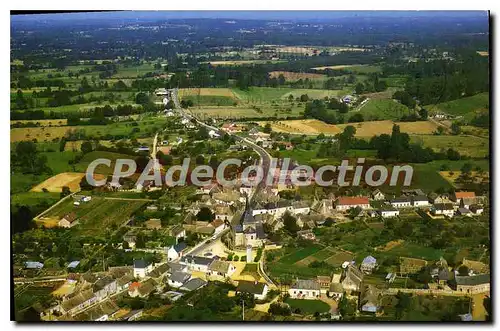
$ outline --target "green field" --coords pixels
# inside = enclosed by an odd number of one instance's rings
[[[289,264],[293,264],[319,251],[323,248],[322,246],[314,245],[313,245],[293,252],[293,253],[286,255],[279,260],[280,263]]]
[[[300,315],[301,314],[307,315],[317,313],[323,313],[330,311],[330,306],[326,303],[320,300],[309,300],[295,299],[288,298],[284,302],[290,305],[292,312],[300,311]]]
[[[436,104],[437,105],[428,105],[424,107],[431,111],[441,111],[452,115],[461,116],[472,115],[483,112],[488,111],[489,107],[489,93],[486,92],[471,96],[459,99]]]
[[[489,140],[486,138],[482,138],[474,136],[460,135],[455,136],[453,135],[420,135],[416,136],[411,136],[411,142],[421,144],[426,147],[430,147],[436,151],[446,150],[450,148],[457,150],[460,154],[478,158],[489,157],[490,153],[489,148]]]
[[[84,155],[80,162],[76,164],[75,170],[78,172],[86,172],[88,165],[96,159],[103,158],[111,160],[111,164],[110,168],[105,165],[100,165],[95,169],[95,173],[105,174],[109,175],[113,173],[116,160],[119,159],[134,159],[135,157],[129,155],[111,152],[99,151],[94,151]]]
[[[365,121],[378,120],[398,120],[404,115],[408,115],[412,112],[405,106],[391,99],[371,99],[359,109],[359,113],[362,114]],[[356,114],[354,112],[349,112],[348,115]]]
[[[93,235],[97,236],[106,232],[115,230],[120,226],[127,222],[131,214],[147,203],[143,201],[117,200],[109,200],[99,197],[93,197],[91,202],[83,203],[78,206],[73,206],[73,200],[69,199],[58,205],[45,215],[46,217],[59,219],[70,212],[74,212],[79,220],[79,224],[73,228],[83,235]]]

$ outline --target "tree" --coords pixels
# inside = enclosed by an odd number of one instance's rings
[[[361,94],[364,92],[364,87],[363,82],[362,84],[361,82],[356,84],[355,89],[356,94],[360,95]]]
[[[420,116],[422,120],[427,120],[428,118],[428,111],[424,108],[420,108],[419,113]]]
[[[264,133],[270,133],[272,132],[272,128],[270,123],[266,123],[263,130]]]
[[[458,268],[458,272],[460,276],[468,276],[469,274],[469,268],[467,266],[463,265]]]
[[[399,320],[403,317],[404,312],[408,310],[410,308],[411,302],[411,295],[407,293],[400,292],[399,291],[395,297],[397,298],[398,302],[395,307],[396,311],[396,319]]]
[[[85,154],[92,152],[93,148],[92,143],[88,141],[86,141],[82,143],[80,149],[81,147],[81,151]]]
[[[290,234],[295,235],[300,228],[299,227],[297,224],[296,218],[293,216],[287,211],[283,216],[282,218],[285,230],[289,232]]]
[[[453,135],[459,135],[461,133],[461,129],[459,124],[457,123],[452,123],[451,127],[451,131]]]
[[[197,165],[203,165],[205,163],[205,159],[203,155],[197,155],[196,160],[197,161],[195,161]]]
[[[169,109],[170,110],[175,108],[175,102],[174,104],[173,100],[169,100],[166,105],[166,109]]]
[[[67,186],[63,186],[62,189],[62,191],[60,195],[61,197],[62,198],[70,194],[71,194],[70,188]]]
[[[206,207],[201,207],[199,212],[197,213],[196,217],[198,221],[209,222],[213,221],[215,217],[215,215],[211,212],[210,208]]]
[[[140,105],[147,105],[145,104],[149,103],[149,98],[147,94],[143,92],[140,92],[136,94],[135,98],[135,102]]]

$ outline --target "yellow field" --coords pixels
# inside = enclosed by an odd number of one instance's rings
[[[314,119],[307,119],[305,120],[295,120],[273,121],[269,121],[257,122],[263,127],[266,123],[270,123],[273,131],[278,132],[315,135],[322,133],[327,134],[333,135],[342,132],[336,125],[327,124],[321,121]]]
[[[324,70],[329,69],[336,70],[345,69],[353,67],[358,67],[367,66],[369,65],[335,65],[331,66],[327,66],[315,67],[311,69],[318,70]]]
[[[14,128],[10,130],[11,142],[23,141],[36,139],[40,142],[45,141],[51,141],[55,138],[60,138],[64,136],[68,130],[73,129],[81,129],[81,127],[74,126],[74,127],[65,126],[61,127],[47,127],[25,128]]]
[[[58,126],[63,126],[67,125],[67,119],[53,119],[55,120],[49,119],[51,120],[12,120],[10,121],[10,125],[12,125],[18,123],[30,123],[28,122],[35,123],[39,123],[41,127]]]
[[[62,192],[62,186],[68,186],[71,192],[75,192],[80,190],[79,184],[85,173],[74,173],[68,172],[66,173],[61,173],[54,176],[37,185],[30,190],[33,192],[42,192],[44,188],[51,192]],[[102,179],[105,177],[104,175],[94,174],[94,178],[98,179]]]
[[[485,51],[477,51],[477,53],[481,56],[489,56],[489,52]]]
[[[452,171],[452,174],[450,174],[450,171],[439,171],[439,174],[452,185],[455,185],[455,181],[460,177],[461,173],[461,171]],[[471,176],[474,180],[474,182],[479,183],[483,180],[488,181],[489,181],[489,172],[485,172],[481,174],[479,174],[475,171],[471,171]]]
[[[197,96],[199,92],[200,97],[201,96],[218,96],[235,97],[235,96],[231,89],[227,88],[182,88],[184,89],[179,89],[179,95],[182,99],[182,97],[191,96]]]
[[[375,250],[380,251],[384,251],[382,252],[388,251],[404,243],[404,240],[400,239],[392,241],[391,241],[383,245],[376,247]]]
[[[391,134],[394,123],[401,127],[401,132],[405,132],[409,134],[432,134],[436,129],[437,125],[429,121],[411,122],[394,122],[389,120],[381,121],[375,121],[356,123],[340,124],[334,125],[325,123],[315,119],[308,119],[304,120],[263,121],[258,123],[263,127],[266,123],[270,123],[273,131],[296,134],[316,135],[322,133],[326,135],[334,135],[343,131],[346,126],[350,125],[356,127],[356,137],[371,137],[375,135],[386,134]]]
[[[269,73],[271,78],[277,78],[281,75],[283,75],[284,76],[286,80],[290,80],[292,81],[302,79],[321,79],[326,77],[325,75],[313,73],[300,73],[285,71],[273,71]]]
[[[283,62],[285,61],[273,60],[229,60],[227,61],[214,61],[208,62],[213,66],[236,65],[255,64],[264,64],[268,62],[274,63]]]
[[[282,47],[277,47],[276,50],[278,52],[284,53],[303,54],[308,54],[312,56],[314,52],[318,52],[320,51],[316,48],[308,47],[303,47],[297,46],[299,47],[289,46],[286,46]]]
[[[250,108],[228,107],[208,107],[208,106],[201,109],[191,108],[190,112],[198,116],[202,119],[205,119],[213,117],[218,118],[224,118],[228,117],[232,118],[237,117],[262,117],[266,114],[262,114]]]

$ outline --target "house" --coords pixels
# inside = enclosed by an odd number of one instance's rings
[[[183,253],[183,252],[187,247],[186,243],[182,242],[180,243],[179,243],[170,247],[167,251],[167,255],[168,261],[174,261],[182,257]]]
[[[155,267],[148,275],[150,277],[158,280],[162,278],[170,271],[170,266],[166,263],[164,263],[160,265]]]
[[[221,232],[226,228],[226,220],[216,219],[209,224],[215,229],[215,234],[219,234]],[[228,221],[230,221],[230,219],[227,220]]]
[[[68,299],[64,300],[59,306],[59,311],[63,314],[67,314],[71,316],[75,315],[79,311],[86,307],[90,306],[98,300],[92,291],[92,289],[88,289],[77,293]]]
[[[372,199],[377,201],[381,201],[385,200],[385,195],[378,189],[376,189],[376,190],[372,192]]]
[[[337,211],[347,211],[352,208],[356,208],[359,207],[362,209],[368,209],[370,208],[369,199],[366,197],[339,197],[336,202],[335,207]]]
[[[490,274],[477,274],[479,275],[467,276],[455,276],[456,286],[457,291],[469,294],[485,293],[490,291]]]
[[[176,243],[178,243],[178,241],[180,238],[184,238],[186,236],[186,232],[184,228],[180,224],[172,227],[169,231],[169,235],[176,238]]]
[[[465,208],[464,208],[460,207],[462,208],[458,208],[457,213],[458,215],[465,216],[469,216],[469,217],[473,215],[473,214],[469,209]]]
[[[157,290],[157,284],[155,280],[151,278],[143,282],[139,283],[132,283],[130,287],[129,288],[129,295],[132,297],[137,297],[146,298],[152,293]]]
[[[171,275],[168,280],[169,287],[170,286],[175,288],[179,288],[191,278],[191,275],[187,273],[175,271]]]
[[[75,316],[74,316],[73,320],[78,321],[107,321],[114,317],[119,310],[119,308],[114,302],[110,300],[106,300],[106,301],[98,304],[94,306]]]
[[[117,282],[117,291],[122,291],[128,288],[134,279],[134,278],[133,274],[126,274],[121,277],[117,279],[116,284]]]
[[[44,265],[43,263],[35,261],[27,261],[24,263],[24,267],[27,269],[42,269]]]
[[[266,283],[262,283],[255,281],[250,281],[240,280],[238,283],[236,290],[236,294],[241,293],[248,293],[253,295],[256,300],[264,300],[266,297],[269,289]]]
[[[145,278],[147,274],[151,272],[153,269],[153,264],[142,259],[138,260],[134,260],[134,265],[133,274],[135,278]]]
[[[134,248],[136,243],[137,237],[136,235],[132,234],[126,234],[125,236],[124,234],[123,241],[126,242],[127,242],[130,248]]]
[[[230,277],[236,270],[236,269],[234,265],[226,261],[221,261],[217,259],[214,259],[208,268],[208,274],[212,276],[220,276],[225,277],[223,278]]]
[[[187,255],[180,259],[180,263],[186,265],[189,271],[197,271],[208,272],[209,265],[213,262],[214,258],[203,257],[199,256]]]
[[[239,192],[237,191],[225,191],[227,192],[222,192],[213,194],[212,197],[214,199],[216,203],[230,206],[240,201],[241,196]]]
[[[320,295],[321,290],[320,285],[316,280],[303,280],[297,279],[290,288],[288,292],[291,298],[296,299],[317,299]]]
[[[181,290],[189,292],[197,290],[207,285],[207,282],[199,278],[192,278],[181,286],[180,289]]]
[[[433,193],[429,195],[429,199],[432,204],[438,204],[447,203],[451,203],[451,202],[448,195],[447,194],[443,194],[439,195]]]
[[[475,192],[471,192],[464,191],[460,192],[455,192],[455,194],[451,197],[454,202],[458,204],[460,204],[461,200],[465,198],[475,198]]]
[[[430,205],[430,203],[428,197],[425,195],[417,195],[411,197],[412,205],[415,207],[425,207]]]
[[[169,273],[171,274],[175,272],[186,272],[188,271],[188,267],[184,264],[171,262],[169,262],[167,263],[170,268],[170,269]]]
[[[331,280],[329,276],[320,276],[322,275],[316,277],[316,279],[320,287],[320,292],[324,294],[326,294],[328,290],[330,287]]]
[[[346,269],[344,278],[341,283],[344,289],[352,292],[356,292],[360,290],[360,288],[363,278],[363,273],[353,265],[349,264]]]
[[[142,317],[143,313],[143,310],[141,309],[136,309],[138,310],[133,310],[128,313],[120,318],[119,320],[122,321],[132,321],[136,320],[141,317]]]
[[[160,219],[150,219],[144,223],[147,229],[160,229],[162,228],[161,221]]]
[[[388,218],[395,217],[399,216],[400,213],[401,212],[390,205],[383,205],[379,211],[380,215],[384,218]]]
[[[316,239],[315,235],[311,229],[307,229],[309,230],[302,230],[297,232],[297,235],[304,239],[309,240],[314,240]]]
[[[208,134],[210,138],[219,138],[220,136],[221,135],[214,130],[210,130]]]
[[[395,208],[407,208],[412,206],[411,200],[410,198],[405,196],[401,196],[401,197],[390,200],[390,204]]]
[[[475,204],[477,199],[475,198],[477,197],[464,197],[466,198],[462,198],[460,203],[459,206],[465,208],[469,209],[470,206]]]
[[[299,200],[301,201],[296,201],[292,202],[292,212],[296,215],[305,214],[309,214],[310,212],[310,205],[307,201]]]
[[[65,215],[64,217],[59,220],[58,225],[59,227],[70,228],[78,224],[79,222],[75,213],[73,212],[70,213]]]
[[[103,300],[106,297],[117,292],[117,284],[116,280],[115,280],[109,276],[105,276],[94,283],[92,287],[92,291],[99,301]]]
[[[362,292],[360,299],[360,311],[370,313],[375,313],[378,311],[379,307],[379,292],[374,285],[365,285]]]
[[[472,204],[474,205],[470,205],[469,210],[476,215],[480,215],[482,214],[484,210],[483,206],[476,204]]]
[[[376,267],[377,267],[377,263],[376,259],[372,256],[368,256],[364,258],[361,264],[360,269],[363,272],[367,274],[371,274]]]
[[[455,212],[454,209],[453,204],[449,203],[435,203],[431,208],[431,213],[434,215],[443,215],[449,217],[453,217]]]
[[[250,196],[251,192],[252,192],[253,188],[252,186],[246,184],[242,184],[239,188],[239,192],[244,195],[249,196]]]
[[[396,273],[388,273],[385,278],[385,282],[386,281],[389,283],[395,282],[394,281],[396,277]]]
[[[224,205],[219,205],[215,207],[215,211],[214,212],[216,221],[217,220],[221,220],[223,224],[224,222],[225,221],[230,221],[234,215],[234,213],[232,209],[228,206]]]
[[[342,298],[344,291],[344,289],[341,283],[338,282],[334,283],[332,282],[329,287],[327,295],[329,295],[327,296],[336,300],[340,300]]]

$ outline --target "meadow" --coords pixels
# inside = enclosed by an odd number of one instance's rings
[[[489,93],[485,92],[486,93],[481,93],[468,97],[466,97],[433,105],[429,105],[423,106],[431,112],[443,112],[452,115],[459,116],[463,116],[468,118],[472,117],[477,114],[483,113],[489,111]]]

